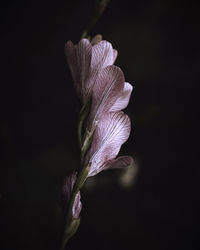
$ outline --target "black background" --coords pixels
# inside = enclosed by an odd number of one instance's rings
[[[122,68],[127,81],[133,84],[134,88],[129,106],[126,110],[132,121],[132,131],[129,139],[122,149],[122,153],[132,155],[138,164],[138,174],[132,187],[124,189],[118,181],[122,171],[110,171],[99,174],[82,192],[83,211],[81,225],[78,232],[69,242],[68,249],[133,249],[138,250],[199,249],[198,191],[199,171],[197,129],[198,107],[197,100],[199,96],[197,92],[199,81],[199,46],[198,5],[192,1],[169,1],[165,0],[143,1],[117,1],[113,0],[90,34],[94,35],[100,33],[118,50],[119,54],[116,64]],[[60,187],[64,177],[78,166],[79,153],[76,133],[78,114],[80,106],[74,89],[70,73],[64,57],[64,45],[67,39],[77,43],[94,7],[94,0],[78,1],[60,2],[12,1],[1,5],[1,101],[1,138],[3,142],[0,173],[0,249],[4,250],[43,249],[59,249],[64,223],[58,200]]]

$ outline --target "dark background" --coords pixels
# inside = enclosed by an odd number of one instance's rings
[[[199,163],[197,150],[199,146],[197,139],[198,97],[197,89],[199,82],[199,45],[198,6],[192,1],[169,1],[165,0],[143,1],[117,1],[113,0],[90,34],[94,35],[100,33],[118,50],[119,54],[116,64],[122,68],[127,81],[134,85],[132,98],[126,111],[132,119],[132,132],[128,142],[122,147],[122,153],[132,155],[138,166],[138,173],[133,185],[128,188],[121,186],[119,180],[122,171],[110,171],[99,174],[82,191],[83,208],[81,225],[77,234],[70,241],[68,249],[106,250],[111,249],[159,250],[184,249],[194,250],[200,248],[198,229],[199,225],[198,212],[199,208],[198,201]],[[58,201],[60,187],[64,177],[78,166],[79,153],[76,132],[78,114],[80,106],[74,89],[70,73],[64,57],[64,45],[67,40],[78,41],[94,7],[94,1],[73,1],[62,2],[10,1],[1,6],[1,97],[1,138],[3,142],[0,173],[0,250],[28,250],[38,249],[57,250],[61,241],[64,222]]]

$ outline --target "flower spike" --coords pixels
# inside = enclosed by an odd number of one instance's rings
[[[104,170],[116,168],[125,168],[133,164],[133,159],[129,156],[123,156],[117,157],[121,147],[127,140],[131,131],[131,123],[129,118],[122,110],[126,108],[129,102],[133,88],[131,84],[125,81],[124,75],[121,69],[114,65],[118,53],[109,42],[102,40],[102,35],[97,35],[90,42],[87,38],[81,39],[76,46],[69,40],[65,45],[65,53],[72,75],[77,93],[81,101],[83,106],[81,110],[78,128],[78,134],[81,154],[80,169],[77,175],[76,171],[70,176],[66,178],[63,188],[63,203],[64,210],[67,214],[66,227],[61,249],[63,250],[68,240],[72,237],[79,227],[82,204],[80,200],[80,191],[87,178],[95,175]]]

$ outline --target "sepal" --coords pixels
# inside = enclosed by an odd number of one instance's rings
[[[80,218],[72,218],[70,222],[67,226],[64,234],[62,243],[61,250],[64,250],[66,245],[69,240],[77,231],[79,227],[80,223]]]

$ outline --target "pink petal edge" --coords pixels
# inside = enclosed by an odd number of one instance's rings
[[[130,99],[131,93],[133,89],[132,85],[127,82],[125,82],[123,92],[122,90],[121,94],[112,107],[111,106],[110,112],[116,112],[122,110],[126,108],[128,104]]]
[[[91,163],[91,168],[89,174],[91,176],[96,174],[104,169],[106,162],[112,160],[116,157],[120,150],[121,146],[128,138],[130,134],[130,120],[128,116],[122,112],[116,113],[109,113],[103,116],[99,122],[95,131],[91,147],[87,155],[85,164]]]

